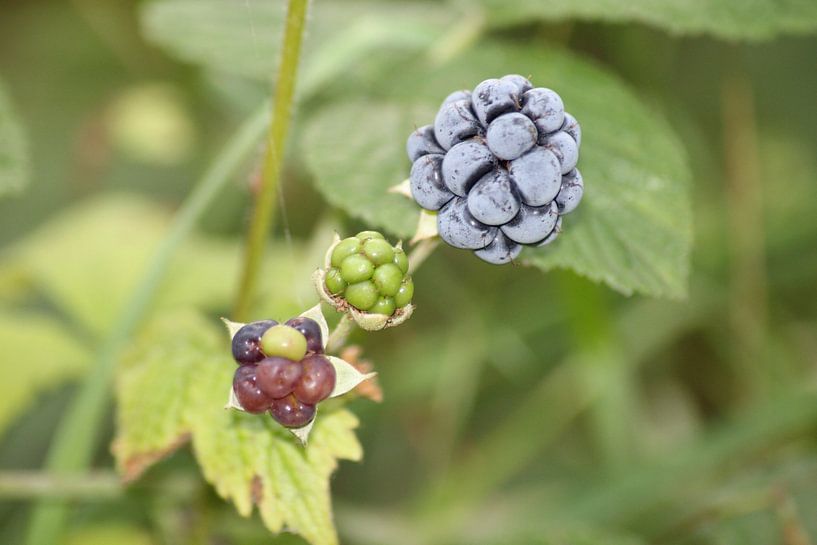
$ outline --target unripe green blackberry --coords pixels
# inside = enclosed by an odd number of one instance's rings
[[[356,238],[361,241],[364,242],[370,239],[380,239],[385,240],[385,237],[380,233],[376,231],[362,231],[356,235]]]
[[[403,281],[394,298],[395,303],[399,308],[409,304],[413,297],[414,291],[414,286],[411,277],[406,277]]]
[[[373,281],[380,294],[391,297],[397,294],[404,277],[404,273],[394,263],[387,263],[376,268],[373,274]]]
[[[332,267],[326,274],[325,284],[329,292],[334,295],[342,293],[346,288],[348,284],[342,277],[340,269]]]
[[[348,283],[355,283],[364,281],[370,279],[374,273],[375,265],[367,256],[360,254],[354,254],[347,257],[342,261],[340,269],[341,271],[341,278]]]
[[[381,296],[373,306],[369,310],[370,313],[382,314],[387,316],[393,314],[396,309],[396,306],[393,298]]]
[[[349,285],[345,291],[344,296],[349,304],[361,311],[369,310],[376,302],[379,296],[378,291],[373,282],[365,281]]]
[[[398,266],[403,273],[407,273],[409,266],[408,258],[405,252],[400,248],[395,248],[394,255],[393,263]]]
[[[376,266],[392,262],[394,258],[394,250],[388,242],[382,239],[373,238],[366,241],[363,246],[363,251],[366,257]]]
[[[261,348],[266,356],[270,357],[275,356],[286,358],[293,361],[299,361],[303,358],[307,351],[307,341],[302,333],[290,326],[281,324],[270,327],[261,337],[260,342]]]
[[[410,305],[413,293],[413,285],[408,272],[409,267],[408,258],[400,244],[393,246],[379,233],[374,231],[363,231],[355,236],[336,241],[327,254],[326,268],[320,276],[323,291],[328,295],[328,301],[342,311],[349,308],[368,314],[375,314],[389,317],[403,310],[410,311]]]
[[[352,237],[340,241],[335,247],[331,255],[331,263],[333,267],[340,267],[343,260],[347,257],[358,253],[362,247],[362,243],[359,239]]]

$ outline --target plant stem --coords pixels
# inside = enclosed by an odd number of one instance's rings
[[[174,252],[194,228],[197,220],[233,173],[250,153],[261,136],[269,115],[265,106],[246,121],[212,165],[198,182],[177,213],[168,233],[156,250],[144,276],[98,352],[91,368],[58,428],[47,457],[46,469],[57,474],[72,474],[89,466],[98,440],[98,428],[105,415],[117,356],[148,312],[152,301],[169,267]],[[67,505],[58,499],[39,502],[32,511],[26,539],[26,545],[51,545],[57,543],[67,515]]]
[[[0,499],[27,499],[40,497],[74,499],[80,498],[98,501],[122,496],[124,489],[121,479],[111,471],[72,474],[55,474],[32,471],[14,471],[12,472],[0,472]]]
[[[635,455],[633,423],[637,421],[637,409],[638,397],[634,382],[634,363],[625,356],[613,330],[615,318],[607,292],[597,285],[575,275],[570,274],[557,277],[572,342],[573,364],[577,366],[576,371],[581,387],[594,394],[594,398],[588,409],[588,426],[604,469],[611,472],[621,469]]]
[[[326,351],[329,353],[333,353],[338,351],[342,348],[349,336],[354,330],[356,326],[354,321],[349,314],[344,314],[340,321],[330,335],[327,344]]]
[[[433,252],[439,245],[440,241],[438,236],[430,239],[425,239],[416,244],[414,248],[408,256],[409,262],[409,274],[414,274],[419,267]]]
[[[755,122],[754,98],[750,80],[743,69],[737,68],[733,74],[725,77],[722,84],[722,100],[726,193],[731,274],[729,311],[732,330],[732,359],[734,372],[743,390],[738,394],[745,399],[769,393],[767,385],[779,382],[766,368],[765,361],[767,342],[768,310],[768,296],[766,272],[765,232],[763,216],[763,187],[758,159],[758,134]]]
[[[248,231],[242,273],[233,315],[234,320],[247,321],[253,301],[268,233],[273,222],[286,140],[288,134],[293,106],[295,85],[308,7],[308,0],[289,0],[280,60],[273,99],[273,111],[267,137],[267,147],[261,177],[261,188],[255,206]]]

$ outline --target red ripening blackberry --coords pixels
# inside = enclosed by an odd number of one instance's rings
[[[302,362],[302,373],[293,390],[294,394],[300,401],[312,404],[317,403],[327,398],[331,393],[334,388],[336,380],[336,373],[334,368],[327,358],[319,355],[306,356]]]
[[[248,412],[255,414],[261,413],[270,408],[272,401],[257,385],[256,368],[253,366],[240,366],[235,373],[233,381],[233,387],[235,394],[243,408]]]
[[[291,393],[301,378],[302,374],[302,367],[300,362],[294,362],[285,358],[277,357],[270,357],[263,360],[257,364],[256,368],[257,384],[261,391],[267,396],[272,399],[276,399],[284,397]]]
[[[323,342],[321,329],[318,323],[310,318],[301,316],[288,320],[285,325],[292,327],[304,335],[307,342],[307,351],[314,353],[323,353]]]
[[[300,401],[293,395],[278,399],[273,401],[270,409],[270,413],[277,422],[286,427],[293,428],[303,427],[313,420],[316,413],[316,406],[312,404],[307,404]]]
[[[281,325],[271,319],[244,325],[235,335],[232,343],[234,356],[240,365],[234,374],[233,389],[240,404],[248,412],[257,414],[268,410],[273,418],[283,426],[295,428],[306,426],[316,415],[316,404],[328,397],[335,388],[336,372],[331,362],[323,354],[322,336],[319,324],[310,318],[296,317]]]
[[[265,356],[260,347],[260,340],[262,336],[269,328],[278,324],[275,320],[263,320],[247,324],[240,328],[234,336],[232,340],[232,354],[237,363],[243,365],[256,363],[264,358]]]

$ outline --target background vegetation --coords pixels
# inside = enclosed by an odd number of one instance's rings
[[[243,237],[258,177],[266,110],[283,30],[284,3],[255,0],[156,0],[152,2],[1,0],[0,22],[0,543],[171,544],[335,543],[327,485],[337,459],[344,459],[331,481],[334,520],[341,543],[406,545],[605,544],[817,544],[817,322],[817,106],[817,3],[806,0],[550,0],[434,2],[316,0],[312,3],[294,122],[254,317],[288,318],[317,302],[308,278],[333,234],[368,227],[407,239],[415,226],[416,209],[384,190],[407,176],[404,141],[413,127],[427,123],[446,92],[514,71],[557,90],[584,127],[581,167],[587,187],[586,200],[552,250],[522,254],[525,266],[492,267],[449,247],[437,250],[415,275],[417,312],[408,323],[392,330],[352,337],[379,372],[383,403],[358,398],[325,412],[306,453],[271,423],[221,411],[232,368],[217,317],[230,314],[240,269]]]

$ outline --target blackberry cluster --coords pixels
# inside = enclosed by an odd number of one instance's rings
[[[544,246],[553,241],[561,230],[561,216],[575,210],[583,195],[583,179],[577,168],[581,133],[577,120],[564,110],[562,99],[552,90],[534,86],[521,75],[507,75],[501,78],[484,80],[472,91],[456,91],[446,98],[436,116],[434,123],[418,129],[408,137],[407,152],[412,164],[410,179],[412,197],[424,209],[438,211],[437,220],[440,238],[453,247],[471,250],[484,261],[495,264],[505,264],[517,257],[523,245]]]
[[[341,240],[332,250],[330,261],[331,266],[326,272],[325,283],[327,291],[334,296],[343,298],[350,305],[363,312],[391,316],[396,310],[407,306],[412,300],[414,289],[412,278],[408,274],[408,258],[400,246],[392,246],[380,233],[373,231],[363,231],[355,236]]]
[[[303,427],[314,419],[317,403],[327,398],[335,388],[336,374],[334,367],[323,354],[322,336],[319,324],[310,318],[296,317],[282,325],[273,320],[256,321],[245,325],[237,331],[232,340],[232,354],[239,366],[234,375],[233,390],[242,407],[248,412],[256,414],[268,411],[275,420],[285,427],[294,428]]]

